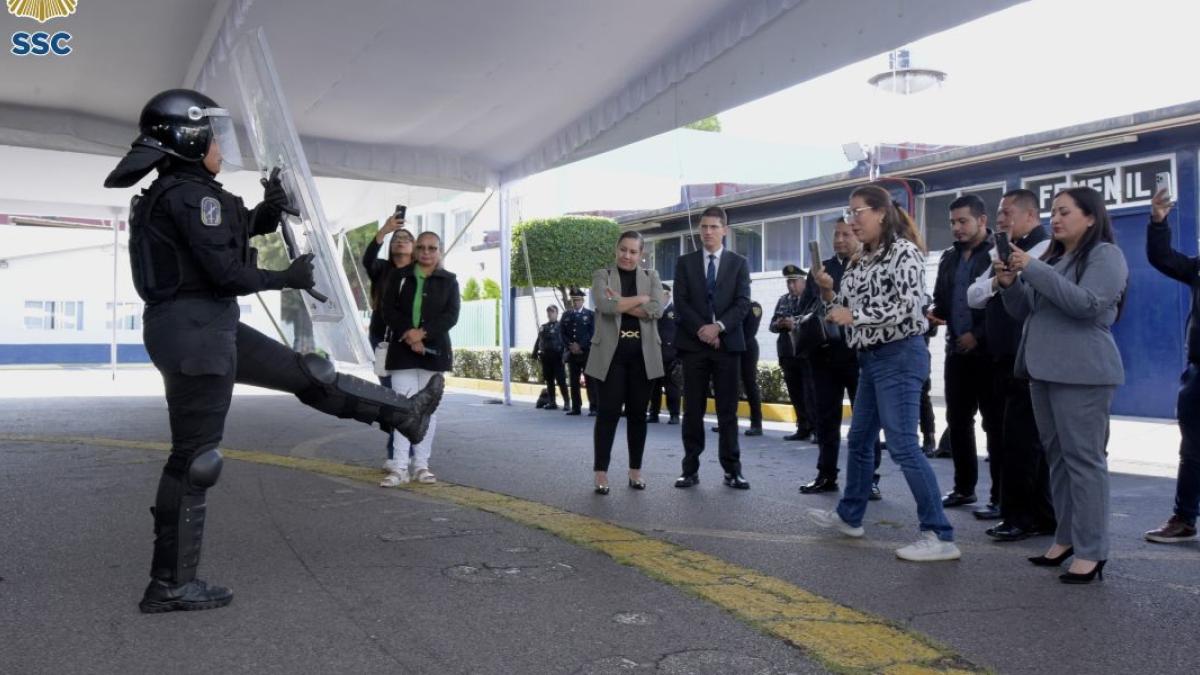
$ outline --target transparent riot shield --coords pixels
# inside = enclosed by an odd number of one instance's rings
[[[284,317],[293,347],[303,351],[323,351],[335,361],[360,365],[369,365],[374,357],[361,315],[354,301],[350,285],[341,265],[341,254],[333,239],[298,135],[285,100],[262,28],[245,35],[234,48],[230,63],[243,106],[243,119],[252,153],[262,177],[267,177],[274,168],[280,168],[283,185],[300,216],[283,215],[280,230],[289,260],[307,253],[314,253],[315,290],[328,298],[322,301],[311,295],[286,290],[282,303]],[[307,338],[311,330],[311,346]]]

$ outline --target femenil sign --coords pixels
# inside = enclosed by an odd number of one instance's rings
[[[1087,186],[1101,193],[1108,208],[1148,205],[1154,193],[1156,174],[1169,171],[1172,178],[1172,192],[1177,195],[1174,155],[1158,157],[1139,159],[1123,163],[1093,167],[1069,172],[1023,178],[1021,182],[1023,188],[1030,190],[1037,196],[1041,215],[1048,215],[1053,196],[1065,188],[1076,186]]]

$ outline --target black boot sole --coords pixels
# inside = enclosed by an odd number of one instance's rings
[[[229,597],[200,602],[176,600],[168,601],[148,601],[144,600],[139,603],[139,609],[142,613],[153,614],[175,611],[198,611],[221,608],[230,604],[233,598]]]

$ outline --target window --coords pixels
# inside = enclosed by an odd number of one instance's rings
[[[1002,196],[1006,189],[1004,184],[969,187],[959,190],[926,195],[921,197],[921,223],[926,245],[931,254],[935,254],[951,246],[954,240],[950,229],[949,218],[949,205],[960,196],[968,194],[976,195],[983,201],[989,227],[993,227]]]
[[[681,237],[670,237],[647,242],[652,251],[653,266],[663,281],[672,281],[676,262],[680,255]]]
[[[471,219],[472,212],[468,210],[459,210],[454,212],[454,222],[452,235],[447,235],[452,237],[457,236],[465,230]],[[468,232],[462,235],[462,243],[468,246],[472,244],[471,232]]]
[[[741,225],[733,227],[731,232],[733,241],[732,250],[748,259],[749,273],[762,272],[762,224],[756,224],[748,226]]]
[[[805,243],[801,267],[811,268],[815,261],[811,260],[807,242],[814,240],[819,242],[822,259],[827,259],[833,256],[833,239],[837,221],[842,215],[842,208],[804,216],[804,225]]]
[[[798,216],[785,218],[766,222],[764,226],[765,248],[765,271],[778,271],[788,264],[802,264],[805,246],[803,234],[803,219]]]
[[[83,301],[44,301],[38,300],[24,302],[25,313],[24,322],[25,328],[29,330],[83,330]]]
[[[428,213],[421,232],[429,231],[437,234],[439,238],[445,241],[445,213]]]
[[[118,303],[116,315],[117,327],[118,330],[140,330],[142,327],[141,313],[142,307],[141,303]],[[105,330],[113,330],[113,303],[109,302],[105,306],[106,316]]]

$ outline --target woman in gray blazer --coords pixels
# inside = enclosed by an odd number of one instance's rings
[[[609,493],[607,472],[617,425],[623,408],[625,412],[629,458],[629,488],[641,490],[645,488],[640,472],[647,430],[645,413],[650,393],[650,381],[664,375],[657,323],[662,314],[663,297],[661,281],[656,271],[638,268],[645,243],[638,232],[625,232],[617,241],[615,266],[597,270],[593,276],[591,293],[597,319],[585,373],[599,381],[599,405],[594,430],[595,493],[604,495]]]
[[[1049,462],[1052,499],[1058,522],[1054,543],[1044,555],[1029,558],[1037,566],[1058,566],[1074,554],[1069,570],[1059,578],[1065,583],[1088,583],[1101,576],[1108,556],[1109,487],[1106,454],[1110,408],[1116,387],[1124,382],[1123,364],[1110,329],[1117,319],[1128,283],[1128,267],[1120,248],[1114,244],[1113,228],[1100,193],[1086,187],[1073,187],[1059,193],[1053,200],[1051,222],[1054,241],[1039,260],[1014,247],[1009,260],[994,263],[1006,311],[1026,323],[1016,359],[1015,375],[1029,378],[1036,423]]]

